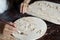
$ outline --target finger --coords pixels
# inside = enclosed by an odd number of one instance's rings
[[[24,12],[22,11],[23,7],[22,9],[23,6],[23,3],[21,3],[20,9],[20,13]]]
[[[16,31],[16,27],[13,27],[7,24],[6,23],[5,28],[6,28],[13,31]],[[9,23],[12,24],[15,26],[15,23]]]
[[[20,12],[24,14],[26,10],[26,6],[25,8],[26,4],[22,3],[21,5]]]
[[[16,27],[9,26],[11,25],[6,24],[5,27],[6,28],[10,30],[12,30]]]
[[[11,22],[10,23],[9,22],[10,26],[16,27],[13,25],[15,24]]]
[[[28,6],[26,4],[25,12],[26,14],[28,7]]]
[[[12,32],[16,31],[16,28],[10,28],[12,29],[5,28],[4,31],[6,30],[12,33]]]
[[[10,33],[8,34],[11,34],[16,31],[17,31],[16,28],[10,29],[6,28],[3,30]]]
[[[22,13],[24,14],[25,11],[25,7],[23,7]]]
[[[24,6],[23,11],[23,13],[26,13],[27,12],[27,8],[28,7]]]
[[[26,5],[24,3],[23,10],[23,15],[25,13],[26,9]]]
[[[15,23],[9,22],[9,23],[4,25],[7,27],[7,25],[10,26],[15,27],[14,24]]]
[[[11,25],[15,24],[11,22],[10,22]]]
[[[4,29],[3,34],[8,35],[12,34],[13,32],[13,31],[8,29]]]
[[[14,22],[13,24],[16,29],[16,24]]]
[[[23,13],[26,13],[28,9],[28,4],[24,4],[23,11]]]

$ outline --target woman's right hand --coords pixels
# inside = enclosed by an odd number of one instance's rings
[[[16,29],[16,27],[11,26],[7,24],[6,23],[3,31],[3,35],[11,35]],[[9,24],[13,25],[15,24],[11,22]]]
[[[1,22],[0,23],[0,29],[2,32],[1,37],[0,35],[0,40],[10,40],[14,39],[15,40],[15,38],[11,35],[16,29],[16,28],[11,26],[7,24],[5,24]],[[10,22],[11,25],[14,25],[14,23]],[[3,28],[3,26],[4,26],[4,27]]]
[[[16,27],[11,26],[2,22],[0,22],[0,33],[2,33],[4,35],[11,35],[16,29]],[[11,22],[8,24],[14,25],[15,25],[15,24]]]

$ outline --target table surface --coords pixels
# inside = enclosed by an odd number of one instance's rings
[[[37,40],[60,40],[60,25],[57,25],[46,21],[46,22],[48,26],[48,27],[46,34],[41,38]]]

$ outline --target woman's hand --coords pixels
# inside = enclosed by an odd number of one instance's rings
[[[22,4],[21,2],[20,9],[20,13],[24,13],[23,14],[27,12],[28,6],[28,4],[23,2]]]
[[[20,13],[24,13],[23,14],[27,12],[29,4],[31,0],[25,0],[21,3],[20,8]]]
[[[0,34],[7,36],[5,35],[11,35],[15,30],[16,32],[16,27],[10,26],[9,24],[14,25],[15,25],[15,24],[11,22],[8,24],[7,24],[1,21],[0,24]]]
[[[10,35],[15,31],[15,27],[11,26],[7,24],[6,23],[3,31],[3,35]],[[13,25],[15,24],[11,22],[9,24]]]
[[[0,32],[1,30],[0,35],[0,40],[15,40],[15,38],[11,35],[15,30],[16,32],[16,27],[11,26],[2,22],[0,22]],[[14,25],[15,25],[15,24],[11,22],[8,24]],[[2,32],[2,33],[1,34],[1,32]]]

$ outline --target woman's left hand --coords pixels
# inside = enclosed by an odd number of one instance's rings
[[[23,2],[22,4],[21,2],[20,9],[20,13],[24,13],[23,14],[27,12],[28,8],[28,4]]]

